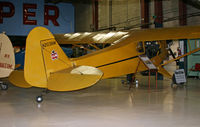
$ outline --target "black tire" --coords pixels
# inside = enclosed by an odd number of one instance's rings
[[[41,96],[37,96],[36,98],[36,102],[41,103],[43,101],[43,97]]]

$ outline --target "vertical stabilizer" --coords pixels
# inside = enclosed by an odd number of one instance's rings
[[[15,63],[14,50],[11,42],[7,36],[8,35],[6,35],[2,33],[0,35],[0,78],[4,78],[9,76],[12,71],[13,71],[15,67]]]
[[[71,63],[70,61],[58,44],[55,39],[51,32],[47,29],[43,27],[35,27],[29,34],[26,41],[25,66],[24,71],[25,80],[30,84],[30,85],[38,87],[47,88],[47,82],[50,75],[50,73],[58,71],[71,67]]]

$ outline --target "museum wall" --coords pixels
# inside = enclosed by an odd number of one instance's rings
[[[99,2],[99,28],[102,29],[108,28],[113,26],[116,27],[116,30],[123,29],[125,28],[123,27],[129,27],[133,25],[139,24],[140,22],[140,1],[138,0],[114,0],[111,2],[108,1],[110,0],[102,0],[100,1]]]
[[[92,3],[76,3],[75,5],[74,3],[75,9],[75,32],[79,32],[92,31],[92,24],[93,24],[92,20],[93,16],[92,13],[93,15],[92,10]]]
[[[129,29],[131,28],[140,29],[141,23],[141,10],[140,0],[99,0],[98,7],[98,28],[99,30],[103,30],[108,29],[114,27],[118,30]],[[77,6],[75,6],[75,31],[79,32],[84,31],[93,31],[94,24],[93,19],[93,6],[92,2],[89,4],[85,4],[81,3]],[[163,0],[163,27],[172,27],[179,26],[179,0]],[[189,5],[187,5],[187,13],[189,17],[187,19],[187,25],[196,25],[200,24],[200,17],[198,16],[190,16],[199,12],[199,10]],[[153,20],[154,12],[154,0],[150,0],[149,5],[149,23],[152,24],[148,26],[151,28],[154,28],[154,18]]]
[[[163,25],[165,27],[172,27],[179,26],[179,0],[164,0],[163,3],[163,22],[164,20]]]
[[[187,5],[188,11],[188,16],[189,16],[187,20],[188,25],[200,25],[200,19],[200,15],[197,13],[200,13],[200,9],[198,9],[190,5]],[[194,14],[198,14],[199,16],[193,16],[191,15],[196,15]]]

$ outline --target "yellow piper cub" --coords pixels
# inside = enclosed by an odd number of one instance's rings
[[[79,33],[54,35],[47,29],[43,27],[35,27],[29,34],[26,41],[25,66],[24,71],[13,71],[9,78],[10,82],[15,85],[23,88],[38,87],[54,91],[70,91],[82,89],[93,85],[101,79],[115,77],[131,73],[139,72],[151,69],[156,69],[160,73],[170,78],[172,76],[162,67],[165,63],[161,65],[162,61],[166,59],[168,55],[168,46],[166,40],[189,39],[193,39],[200,38],[200,26],[189,27],[166,28],[158,29],[150,29],[138,30],[111,32]],[[69,59],[62,50],[58,44],[59,43],[80,43],[85,42],[90,43],[94,42],[99,43],[103,43],[110,42],[112,45],[108,47],[77,58]],[[146,55],[146,47],[148,46],[146,42],[151,42],[153,41],[157,43],[158,49],[154,57],[150,58]],[[200,48],[197,48],[183,56],[187,55],[200,50]],[[182,57],[182,56],[170,61],[171,62]],[[42,100],[41,96],[38,101]]]

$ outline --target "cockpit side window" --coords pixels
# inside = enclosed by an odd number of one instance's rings
[[[139,53],[143,53],[144,51],[144,46],[142,41],[138,42],[136,49]]]

